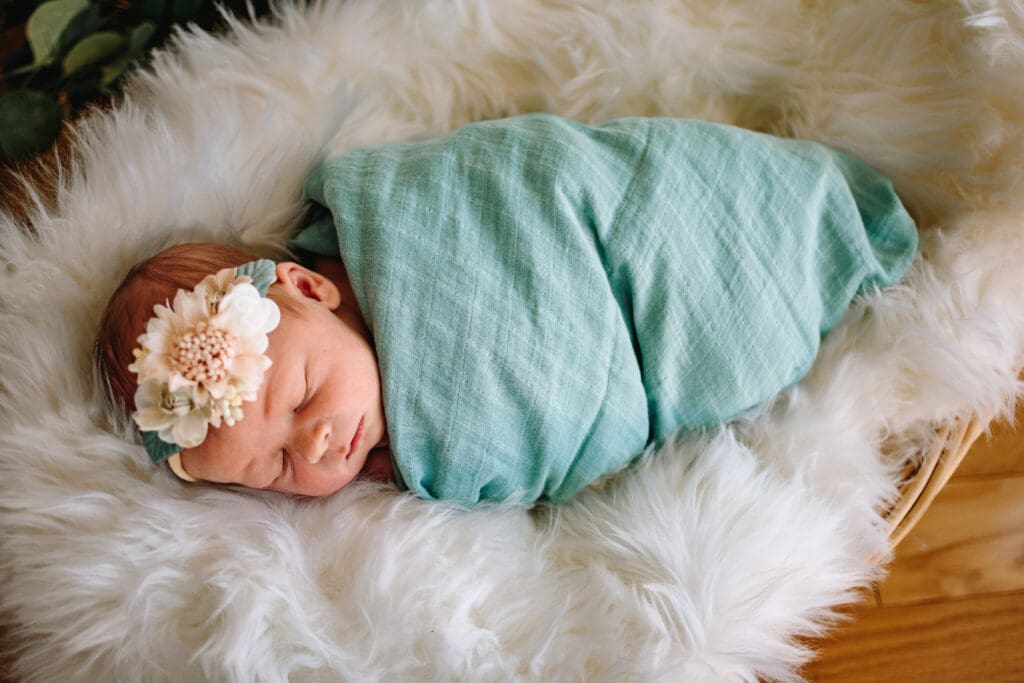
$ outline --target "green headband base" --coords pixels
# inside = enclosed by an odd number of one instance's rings
[[[171,456],[181,451],[181,447],[176,444],[167,442],[161,439],[156,431],[145,431],[141,433],[144,446],[152,462],[158,464],[165,462]]]

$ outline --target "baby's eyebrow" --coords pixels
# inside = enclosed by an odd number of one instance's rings
[[[278,363],[272,363],[265,372],[263,385],[261,386],[256,398],[256,402],[263,401],[263,419],[269,419],[271,412],[271,394],[270,387],[276,377],[276,371],[278,367]]]

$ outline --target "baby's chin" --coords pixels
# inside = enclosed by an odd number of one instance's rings
[[[347,487],[357,480],[372,481],[383,483],[393,483],[394,475],[389,452],[385,449],[373,449],[367,454],[359,472],[353,477],[342,478],[333,482],[322,482],[323,486],[305,486],[306,491],[298,494],[309,497],[320,498],[330,496]]]
[[[351,484],[354,479],[350,478],[337,482],[324,482],[313,485],[305,485],[296,489],[284,490],[282,492],[313,498],[324,498],[330,496],[347,487]]]

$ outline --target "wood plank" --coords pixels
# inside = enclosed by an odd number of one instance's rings
[[[940,493],[920,522],[897,548],[895,560],[890,567],[890,574],[879,588],[880,603],[884,605],[905,604],[945,598],[1024,590],[1024,476],[979,479],[961,478],[959,472]]]
[[[885,607],[861,606],[853,609],[855,621],[840,628],[834,637],[818,646],[823,655],[804,669],[804,676],[816,683],[959,683],[981,681],[988,683],[1020,683],[1024,676],[1024,592],[925,604]]]
[[[958,468],[956,476],[983,476],[1024,474],[1024,400],[1018,403],[1014,421],[1000,420],[993,422],[990,433],[979,438]]]

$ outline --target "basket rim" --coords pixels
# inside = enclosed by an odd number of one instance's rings
[[[890,545],[894,548],[903,540],[921,519],[936,497],[950,479],[969,450],[987,428],[991,421],[976,414],[966,418],[957,418],[937,428],[936,437],[931,447],[916,465],[908,478],[900,488],[899,497],[883,517],[889,526]]]

